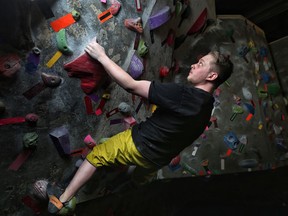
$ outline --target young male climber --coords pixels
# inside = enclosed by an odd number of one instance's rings
[[[88,44],[85,50],[91,57],[99,61],[113,80],[128,92],[139,96],[149,100],[150,104],[155,104],[157,108],[152,115],[144,121],[120,133],[115,135],[103,143],[94,147],[92,151],[89,153],[64,192],[60,192],[52,186],[47,189],[50,200],[48,207],[48,212],[53,213],[64,214],[68,211],[73,210],[71,203],[76,193],[92,176],[99,166],[126,165],[136,165],[133,175],[133,179],[141,184],[146,181],[149,174],[154,173],[159,169],[166,165],[185,148],[191,144],[202,134],[210,119],[214,101],[213,92],[217,87],[229,78],[233,70],[233,65],[230,60],[217,52],[211,52],[201,58],[196,64],[192,64],[190,71],[187,77],[187,84],[163,83],[155,81],[141,80],[135,80],[107,56],[103,47],[94,40]]]

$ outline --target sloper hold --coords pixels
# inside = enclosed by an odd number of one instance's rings
[[[144,66],[140,58],[139,59],[135,53],[132,57],[130,65],[128,70],[130,75],[135,79],[136,79],[142,75],[144,68]]]
[[[166,23],[171,17],[171,13],[170,8],[169,6],[164,6],[162,9],[153,15],[149,17],[149,21],[148,19],[150,30],[151,30],[155,29]]]
[[[57,47],[59,50],[60,51],[65,55],[72,55],[73,53],[73,51],[69,48],[66,38],[66,30],[64,29],[62,29],[58,31],[56,35]]]
[[[85,52],[81,55],[75,59],[70,62],[69,62],[64,65],[64,69],[68,72],[68,76],[71,77],[81,78],[81,87],[83,91],[87,94],[89,94],[98,89],[104,84],[108,81],[110,80],[104,68],[100,62],[94,59]]]

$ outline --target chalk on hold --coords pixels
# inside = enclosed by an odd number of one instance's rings
[[[57,150],[61,156],[66,156],[70,154],[70,143],[69,134],[67,128],[64,126],[56,128],[54,130],[49,133],[49,135],[55,146]]]
[[[136,32],[140,34],[144,33],[143,32],[142,19],[140,17],[133,19],[134,18],[126,19],[124,21],[124,23],[125,27],[132,31]]]

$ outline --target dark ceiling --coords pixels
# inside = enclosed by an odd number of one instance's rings
[[[216,8],[216,15],[226,15],[233,14],[242,15],[262,29],[265,33],[268,42],[272,42],[281,38],[288,35],[288,0],[215,0]]]

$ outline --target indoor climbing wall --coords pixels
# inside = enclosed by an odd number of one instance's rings
[[[287,163],[287,149],[286,128],[287,122],[285,105],[270,51],[266,41],[264,32],[248,20],[240,16],[219,16],[202,35],[195,38],[188,37],[182,46],[176,49],[174,53],[185,66],[193,58],[203,55],[206,50],[215,49],[230,57],[234,65],[234,72],[228,81],[223,84],[214,92],[215,106],[210,124],[205,132],[199,138],[168,166],[158,172],[158,177],[192,176],[218,174],[234,172],[248,172],[266,169],[274,169]]]
[[[194,0],[186,1],[113,1],[75,0],[53,1],[36,0],[19,2],[13,1],[14,11],[8,3],[1,8],[6,19],[14,18],[15,25],[19,26],[19,31],[13,32],[6,23],[6,31],[1,31],[0,125],[1,135],[0,145],[1,167],[0,191],[4,195],[0,202],[4,213],[8,215],[17,212],[41,212],[47,198],[43,190],[49,181],[60,181],[64,186],[68,183],[86,155],[95,144],[100,145],[102,141],[151,115],[154,106],[141,98],[126,92],[108,78],[102,66],[84,53],[85,46],[96,37],[111,58],[134,78],[184,83],[191,64],[211,50],[216,49],[229,56],[235,65],[234,73],[229,80],[215,91],[215,106],[210,124],[201,136],[169,164],[158,172],[157,179],[241,172],[275,168],[285,164],[286,143],[285,136],[286,113],[283,107],[283,100],[264,33],[243,17],[228,17],[216,18],[213,1]],[[78,203],[101,196],[119,183],[119,174],[126,169],[103,169],[84,187],[78,192]],[[16,14],[4,12],[11,10]]]
[[[269,42],[269,46],[271,50],[275,66],[276,72],[278,76],[279,82],[282,88],[286,109],[287,110],[288,101],[287,98],[288,91],[287,86],[288,86],[287,67],[288,67],[286,59],[288,54],[287,43],[288,45],[288,38],[287,36],[277,40],[270,43]]]

